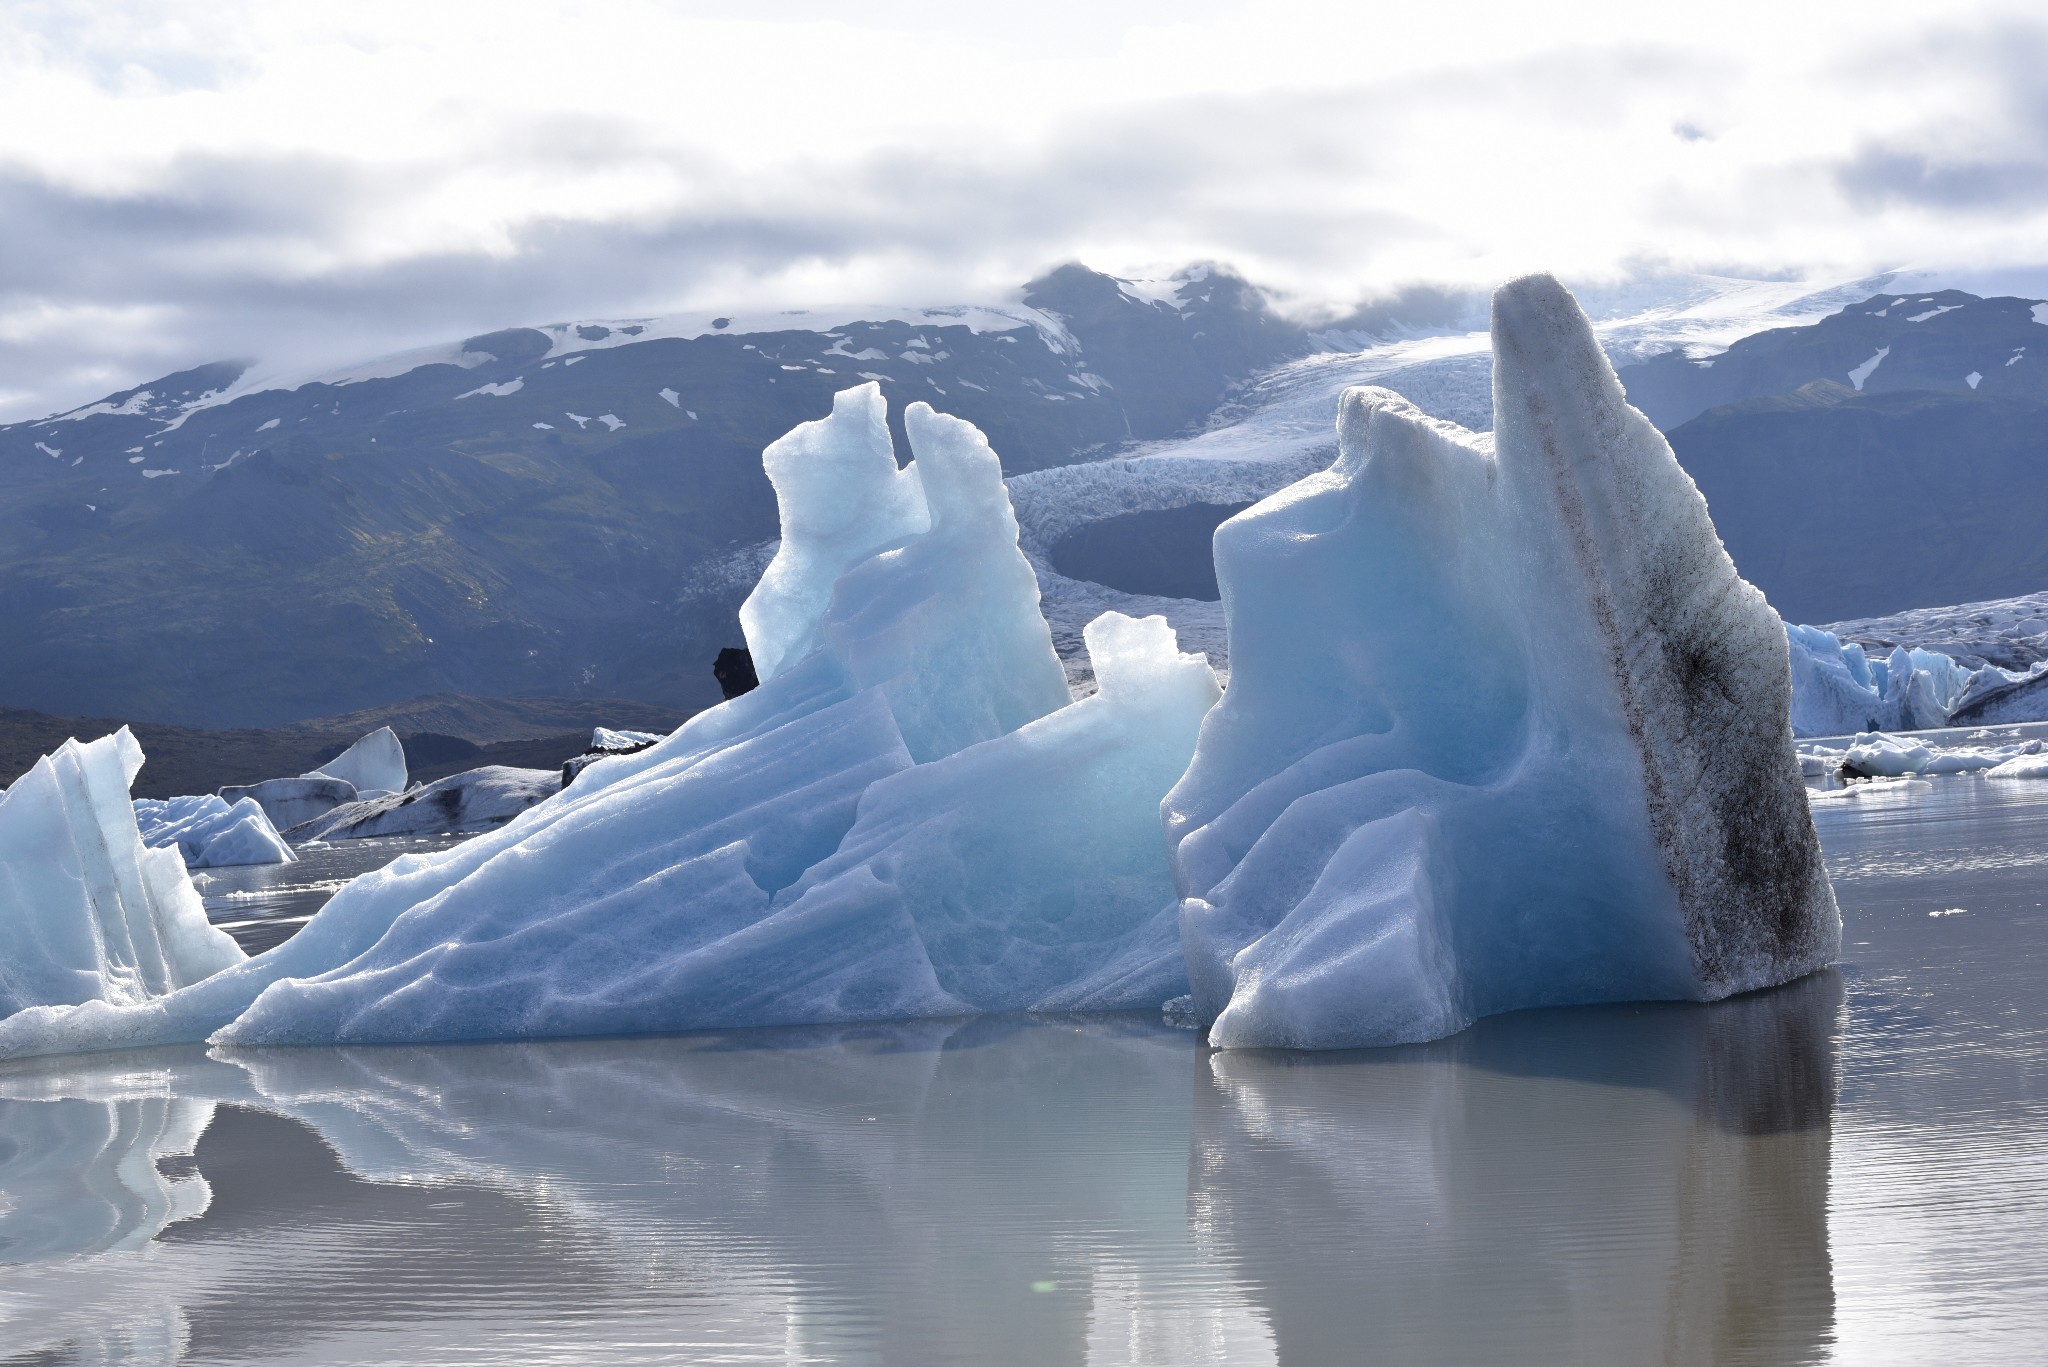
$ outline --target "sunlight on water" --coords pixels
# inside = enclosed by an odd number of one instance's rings
[[[1009,1019],[540,1044],[209,1053],[199,1048],[16,1064],[0,1074],[0,1362],[660,1362],[1121,1364],[2035,1362],[2048,1335],[2048,911],[2048,785],[1951,778],[1900,804],[1824,804],[1815,812],[1848,921],[1843,967],[1787,988],[1713,1006],[1661,1005],[1520,1013],[1425,1047],[1328,1055],[1221,1053],[1144,1017]],[[289,865],[267,886],[308,899],[339,873]],[[254,886],[207,888],[222,920],[256,903]]]

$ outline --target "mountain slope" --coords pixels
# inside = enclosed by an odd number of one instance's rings
[[[1667,432],[1713,408],[1767,396],[1789,394],[1814,381],[1827,380],[1870,394],[1915,390],[1947,394],[2048,401],[2048,303],[2010,297],[1982,298],[1953,289],[1928,293],[1875,295],[1808,325],[1770,329],[1748,336],[1711,355],[1676,347],[1619,371],[1631,402]]]
[[[1069,265],[1029,284],[1022,304],[568,324],[498,332],[342,374],[302,380],[225,364],[181,373],[48,420],[0,427],[0,628],[12,645],[0,661],[0,697],[15,705],[216,725],[264,725],[436,692],[593,694],[689,705],[716,699],[707,662],[738,635],[731,613],[751,576],[704,573],[776,534],[776,516],[759,451],[795,423],[825,413],[835,389],[879,379],[899,424],[902,406],[921,397],[982,426],[1012,472],[1056,466],[1129,440],[1165,438],[1198,422],[1252,372],[1309,349],[1306,334],[1274,315],[1261,294],[1228,273],[1196,267],[1158,293]]]

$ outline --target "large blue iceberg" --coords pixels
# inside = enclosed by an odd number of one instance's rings
[[[1514,1007],[1633,998],[1710,999],[1799,977],[1831,959],[1840,934],[1790,741],[1787,640],[1776,617],[1727,561],[1699,496],[1654,428],[1630,407],[1574,302],[1541,276],[1506,286],[1496,299],[1496,433],[1481,437],[1430,419],[1382,389],[1343,396],[1338,463],[1226,522],[1215,539],[1235,674],[1228,693],[1161,619],[1102,615],[1085,632],[1098,692],[1071,700],[995,454],[973,426],[913,403],[903,417],[913,462],[899,466],[876,385],[854,389],[766,452],[786,535],[741,618],[762,683],[643,750],[593,760],[564,790],[452,851],[406,858],[354,881],[284,945],[120,993],[18,993],[0,1028],[0,1057],[207,1039],[227,1045],[456,1041],[1057,1010],[1154,1009],[1181,998],[1219,1046],[1341,1047],[1429,1039]],[[30,900],[0,907],[25,925],[83,914]]]
[[[777,476],[785,504],[871,506],[908,493],[918,506],[885,544],[845,552],[842,527],[793,516],[780,565],[743,621],[771,665],[760,688],[699,716],[651,748],[594,762],[561,794],[449,852],[404,858],[347,886],[292,940],[183,989],[92,1015],[42,1005],[0,1021],[0,1056],[203,1039],[245,1044],[486,1039],[964,1014],[1030,1007],[1152,1008],[1185,990],[1173,886],[1157,819],[1160,799],[1184,770],[1218,685],[1202,659],[1182,655],[1164,621],[1104,617],[1089,632],[1101,691],[1071,702],[994,455],[977,429],[916,404],[904,416],[915,463],[898,470],[874,385],[842,394],[833,414],[777,444],[813,460],[812,484],[786,469]],[[803,652],[793,663],[766,648],[775,640]],[[825,543],[805,550],[807,526]]]
[[[1488,438],[1427,417],[1388,390],[1350,389],[1341,400],[1338,462],[1223,524],[1215,542],[1231,645],[1232,684],[1204,725],[1195,761],[1166,804],[1195,1010],[1217,1046],[1343,1047],[1435,1039],[1489,1013],[1552,1004],[1655,998],[1712,999],[1797,978],[1832,961],[1840,922],[1811,823],[1787,719],[1790,686],[1785,633],[1760,593],[1737,577],[1696,490],[1653,425],[1630,407],[1582,312],[1556,280],[1535,276],[1505,285],[1494,298],[1495,430]]]

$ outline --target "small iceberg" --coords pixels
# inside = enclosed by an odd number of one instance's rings
[[[259,803],[245,796],[231,804],[216,794],[155,799],[138,799],[132,804],[144,844],[153,848],[177,847],[188,869],[294,862],[294,855]]]
[[[1233,667],[1230,688],[1205,723],[1194,762],[1165,804],[1195,1013],[1217,1047],[1350,1047],[1421,1041],[1452,1033],[1482,1015],[1536,1006],[1636,999],[1714,999],[1802,977],[1833,960],[1841,934],[1787,725],[1791,685],[1785,632],[1760,593],[1737,576],[1697,491],[1654,426],[1630,406],[1583,313],[1556,280],[1538,275],[1505,285],[1493,299],[1495,432],[1488,438],[1425,416],[1388,390],[1352,389],[1342,397],[1337,463],[1223,523],[1214,539]]]
[[[149,1004],[245,960],[230,936],[211,926],[177,849],[145,847],[127,791],[144,760],[140,746],[126,727],[89,744],[69,740],[0,793],[0,1013],[11,1022],[37,1015],[45,1052],[94,1047],[97,1022],[148,1009]]]

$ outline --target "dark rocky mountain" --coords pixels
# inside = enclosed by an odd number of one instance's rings
[[[1742,339],[1717,355],[1696,357],[1675,349],[1619,371],[1631,402],[1667,432],[1714,407],[1794,392],[1814,381],[1826,380],[1869,395],[1906,391],[2048,402],[2048,303],[2010,297],[1986,298],[1948,289],[1930,294],[1874,296],[1810,325],[1766,330]]]
[[[1675,452],[1701,488],[1732,558],[1789,621],[1823,622],[2019,595],[2048,584],[2048,405],[2019,398],[1906,390],[1862,393],[1823,380],[1786,395],[1712,409],[1670,433]]]
[[[0,696],[11,706],[218,726],[262,726],[433,693],[594,695],[693,707],[719,698],[710,662],[739,636],[732,612],[748,584],[706,569],[776,533],[776,516],[759,451],[796,422],[825,414],[834,390],[878,379],[893,408],[925,398],[982,426],[1012,473],[1082,460],[1129,441],[1170,436],[1202,421],[1242,379],[1311,345],[1241,278],[1205,267],[1183,272],[1165,298],[1074,265],[1030,283],[1021,305],[519,327],[319,380],[265,383],[238,364],[201,367],[120,392],[69,414],[0,427]]]
[[[1758,332],[1707,358],[1671,351],[1619,371],[1632,401],[1667,431],[1680,461],[1699,483],[1736,565],[1790,621],[1823,622],[2018,595],[2048,586],[2048,350],[2048,303],[1943,292],[1871,297],[1810,325]]]

